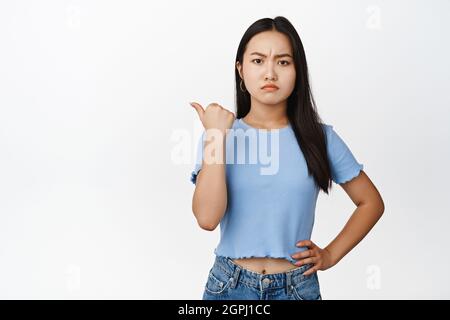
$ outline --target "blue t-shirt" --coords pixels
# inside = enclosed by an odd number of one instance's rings
[[[220,241],[213,253],[231,258],[260,257],[285,258],[293,263],[297,261],[290,256],[295,253],[309,249],[305,247],[295,247],[298,241],[310,239],[314,223],[316,201],[320,189],[315,183],[313,177],[308,175],[307,165],[290,124],[280,129],[260,129],[252,127],[242,119],[236,119],[226,137],[226,159],[227,207],[220,224]],[[363,164],[359,164],[346,144],[330,125],[322,124],[327,136],[327,152],[331,169],[332,180],[336,183],[344,183],[357,176],[363,168]],[[197,145],[196,163],[190,178],[192,183],[196,183],[197,174],[201,169],[204,150],[203,145],[205,134],[204,129]]]

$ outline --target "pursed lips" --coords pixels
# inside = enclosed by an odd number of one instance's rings
[[[278,89],[278,87],[277,86],[269,85],[265,85],[267,86],[263,86],[262,89]]]

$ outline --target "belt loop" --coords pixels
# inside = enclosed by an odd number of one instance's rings
[[[289,295],[291,292],[291,280],[292,272],[286,272],[286,293]]]
[[[231,288],[235,288],[235,287],[237,283],[238,279],[241,269],[238,265],[236,265],[234,270],[233,273],[231,282],[230,286]]]

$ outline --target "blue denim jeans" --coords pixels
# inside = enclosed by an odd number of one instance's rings
[[[264,274],[252,271],[237,264],[230,258],[216,255],[214,263],[209,272],[203,295],[202,300],[322,300],[317,272],[309,275],[303,275],[301,274],[314,265],[312,264],[306,264],[296,268],[280,273]]]

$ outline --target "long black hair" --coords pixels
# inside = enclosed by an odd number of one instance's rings
[[[268,31],[277,31],[288,36],[293,50],[293,55],[296,72],[296,83],[293,91],[288,98],[287,105],[287,116],[307,164],[309,174],[313,176],[315,182],[318,187],[328,194],[328,189],[332,187],[331,173],[327,155],[326,142],[326,135],[322,127],[322,121],[317,112],[316,105],[312,95],[309,83],[309,78],[305,53],[300,37],[292,24],[284,16],[278,16],[273,19],[269,18],[264,18],[256,21],[245,32],[239,44],[236,56],[235,66],[238,61],[242,66],[244,53],[247,44],[253,36],[261,32]],[[246,89],[244,93],[240,87],[240,76],[236,67],[235,69],[236,91],[236,118],[240,119],[246,116],[250,110],[251,104],[250,95]]]

